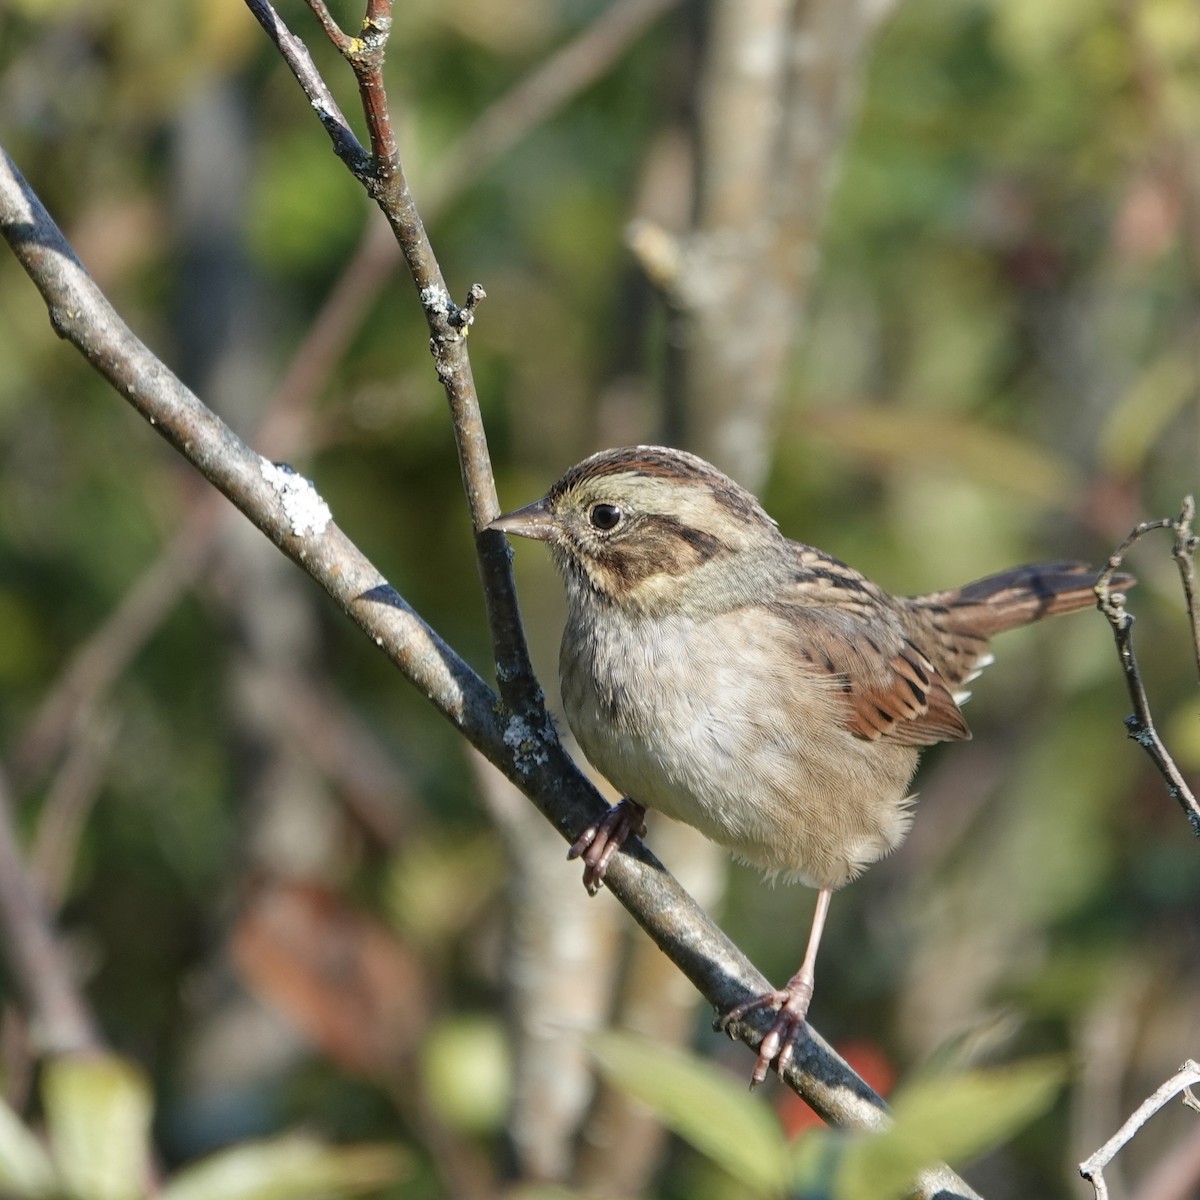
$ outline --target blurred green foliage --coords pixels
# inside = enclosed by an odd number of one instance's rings
[[[1062,1067],[1032,1060],[1019,1066],[915,1080],[894,1097],[894,1121],[886,1131],[850,1135],[815,1130],[788,1142],[774,1116],[725,1074],[710,1065],[630,1035],[606,1034],[593,1039],[592,1047],[603,1071],[756,1196],[819,1195],[835,1200],[899,1200],[910,1193],[912,1181],[921,1170],[943,1160],[954,1166],[999,1143],[1048,1107],[1062,1079]]]
[[[0,1101],[0,1186],[9,1200],[38,1200],[67,1196],[74,1200],[134,1200],[149,1193],[151,1095],[144,1077],[127,1063],[111,1056],[62,1057],[47,1066],[42,1084],[47,1149],[7,1105]],[[195,1163],[164,1184],[153,1186],[153,1193],[167,1200],[311,1200],[335,1194],[349,1196],[377,1190],[407,1174],[405,1156],[393,1146],[324,1147],[306,1135],[289,1135],[268,1141],[244,1144]]]
[[[13,774],[29,845],[66,858],[60,918],[105,1035],[154,1082],[157,1142],[167,1166],[304,1119],[345,1140],[389,1138],[416,1146],[406,1197],[449,1194],[444,1159],[503,1170],[503,888],[510,867],[459,741],[363,640],[261,542],[232,535],[67,743],[92,780],[68,787],[70,754],[22,771],[31,723],[73,658],[194,509],[202,490],[165,448],[54,335],[26,277],[0,255],[0,755]],[[1139,518],[1174,514],[1200,463],[1195,346],[1199,271],[1200,12],[1191,0],[906,0],[881,30],[825,222],[817,280],[779,413],[766,504],[789,534],[828,548],[895,590],[932,590],[1029,558],[1103,557]],[[1196,1043],[1200,872],[1180,814],[1120,728],[1127,704],[1103,623],[1085,617],[1007,637],[968,710],[977,742],[929,755],[913,839],[835,903],[812,1016],[826,1034],[867,1040],[909,1079],[923,1063],[1068,1054],[1079,1067],[1057,1107],[980,1167],[986,1196],[1067,1196],[1071,1166]],[[301,95],[241,3],[10,3],[0,11],[0,138],[128,322],[247,437],[368,224],[379,220],[333,155]],[[532,500],[568,463],[606,444],[656,437],[667,322],[623,246],[623,229],[667,174],[695,78],[696,14],[687,5],[635,44],[614,68],[440,210],[431,232],[456,297],[478,278],[489,292],[470,339],[504,503]],[[411,285],[396,274],[320,387],[296,465],[316,480],[339,522],[438,631],[486,674],[488,647],[454,449]],[[402,1046],[386,1076],[365,1078],[270,1015],[282,992],[250,1001],[225,952],[256,877],[292,871],[385,918],[436,996],[425,1058]],[[597,0],[398,5],[387,78],[417,201],[458,135],[505,90],[605,7]],[[1162,541],[1135,553],[1138,646],[1163,727],[1187,769],[1200,767],[1194,680],[1173,572]],[[344,1195],[388,1174],[301,1143],[248,1145],[172,1178],[167,1195],[254,1195],[254,1172],[331,1170],[327,1190]],[[735,938],[773,978],[794,969],[809,897],[736,870],[722,919]],[[102,1106],[77,1096],[77,1122],[56,1108],[45,1089],[46,1151],[10,1109],[0,1109],[0,1167],[30,1196],[70,1159],[70,1130],[92,1137]],[[656,1194],[723,1197],[771,1187],[705,1143],[681,1104],[672,1125],[724,1169],[676,1145]],[[547,562],[517,554],[534,655],[551,693],[561,600]],[[1052,1093],[1035,1065],[966,1132],[965,1154],[1007,1139]],[[348,76],[300,2],[282,4],[349,115],[360,111]],[[272,721],[314,679],[338,698],[313,727]],[[151,1108],[139,1083],[110,1139],[115,1155]],[[382,838],[354,805],[385,795],[401,834]],[[1173,1126],[1134,1145],[1131,1174],[1168,1151]],[[284,662],[297,671],[263,702],[253,689]],[[28,1067],[13,1059],[3,1072],[19,1108]],[[360,738],[387,764],[364,778]],[[77,1182],[81,1200],[124,1193]]]

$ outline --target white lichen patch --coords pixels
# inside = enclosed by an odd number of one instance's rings
[[[278,493],[292,533],[297,536],[317,536],[323,532],[332,519],[330,509],[310,480],[302,476],[285,464],[277,464],[260,457],[261,472],[265,481]]]
[[[432,285],[422,289],[420,293],[420,302],[427,312],[445,316],[449,314],[453,306],[449,295],[444,288]]]
[[[549,760],[547,753],[542,747],[541,740],[523,717],[513,715],[508,719],[503,736],[504,743],[513,750],[515,766],[525,774],[536,766],[545,765]]]

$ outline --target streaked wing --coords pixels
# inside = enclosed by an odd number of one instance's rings
[[[791,583],[777,594],[773,606],[786,620],[795,640],[795,653],[813,670],[835,680],[848,705],[843,724],[853,735],[870,740],[885,739],[916,746],[970,738],[970,733],[952,693],[928,655],[909,637],[888,595],[850,567],[813,548],[796,544],[795,575]]]

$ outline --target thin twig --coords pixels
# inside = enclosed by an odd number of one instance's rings
[[[1096,1200],[1108,1200],[1108,1190],[1102,1171],[1150,1118],[1181,1092],[1188,1107],[1195,1107],[1195,1099],[1189,1089],[1200,1083],[1200,1063],[1189,1059],[1182,1064],[1178,1071],[1143,1102],[1104,1146],[1079,1165],[1079,1173],[1092,1184]]]
[[[46,795],[28,856],[29,867],[46,902],[57,909],[66,896],[81,834],[104,781],[110,754],[119,722],[110,714],[100,710],[91,714],[91,718],[74,740]]]
[[[45,298],[54,330],[76,347],[102,376],[213,485],[248,515],[286,553],[304,566],[359,624],[369,629],[406,673],[461,730],[492,744],[492,752],[511,761],[512,754],[495,746],[504,742],[492,707],[496,699],[490,689],[386,584],[379,573],[328,519],[314,491],[310,498],[302,486],[290,487],[288,477],[248,447],[158,360],[128,328],[87,274],[47,212],[6,153],[0,157],[0,231]],[[308,499],[310,512],[295,504]],[[380,609],[391,615],[380,621]]]
[[[344,55],[349,52],[353,44],[353,39],[342,30],[332,16],[323,0],[308,0],[309,7],[318,20],[328,38],[338,51]]]
[[[433,357],[449,401],[465,488],[476,530],[477,549],[502,697],[521,725],[530,717],[540,724],[546,720],[541,691],[531,666],[516,600],[508,547],[491,543],[484,526],[498,510],[490,461],[465,341],[473,316],[472,305],[484,296],[483,288],[473,284],[468,303],[459,309],[451,300],[398,157],[381,162],[385,150],[395,146],[386,110],[381,71],[390,20],[390,0],[369,0],[364,32],[371,26],[370,45],[347,55],[358,81],[376,158],[374,179],[363,181],[391,224],[418,290],[430,328]]]
[[[1193,496],[1189,495],[1184,498],[1181,513],[1175,524],[1176,533],[1172,552],[1180,574],[1190,625],[1193,648],[1198,674],[1200,674],[1200,608],[1197,603],[1195,572],[1195,557],[1200,540],[1192,528],[1192,523],[1195,517],[1195,501]]]
[[[1169,794],[1180,804],[1195,836],[1200,837],[1200,806],[1161,739],[1154,724],[1142,676],[1133,648],[1132,629],[1135,617],[1126,610],[1124,593],[1113,590],[1115,576],[1126,554],[1139,539],[1157,529],[1176,529],[1176,548],[1183,542],[1195,543],[1190,531],[1189,505],[1185,502],[1182,517],[1143,522],[1134,529],[1108,559],[1095,584],[1098,606],[1112,627],[1119,657],[1134,711],[1125,721],[1128,736],[1146,751],[1166,782]],[[1189,614],[1194,626],[1196,615],[1189,597]],[[1186,534],[1179,534],[1179,528],[1186,525]]]
[[[54,1054],[100,1050],[101,1040],[90,1013],[74,981],[66,957],[54,933],[49,911],[24,861],[19,844],[6,780],[0,775],[0,929],[3,933],[0,943],[12,975],[27,1006],[34,1040],[43,1050]]]
[[[199,574],[209,559],[220,499],[210,493],[198,502],[183,526],[120,601],[118,606],[86,642],[74,652],[55,684],[15,740],[10,773],[19,795],[46,771],[75,731],[86,726],[101,697],[108,692],[139,650],[175,606],[180,594]]]
[[[336,153],[358,178],[363,178],[369,171],[369,156],[359,141],[317,69],[305,44],[289,31],[270,4],[255,0],[246,0],[246,4],[293,71],[311,105],[333,142]]]

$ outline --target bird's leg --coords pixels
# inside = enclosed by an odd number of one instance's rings
[[[582,858],[584,863],[583,882],[589,894],[594,895],[600,890],[607,867],[613,856],[631,834],[645,835],[645,808],[629,798],[624,798],[610,809],[600,820],[586,829],[568,850],[568,859]]]
[[[824,888],[819,891],[807,948],[802,963],[785,987],[764,994],[736,1006],[717,1021],[717,1028],[727,1030],[731,1023],[760,1008],[778,1009],[776,1019],[760,1043],[757,1060],[752,1074],[751,1089],[762,1083],[773,1060],[781,1074],[790,1063],[803,1028],[814,988],[816,958],[830,904],[832,888]]]

